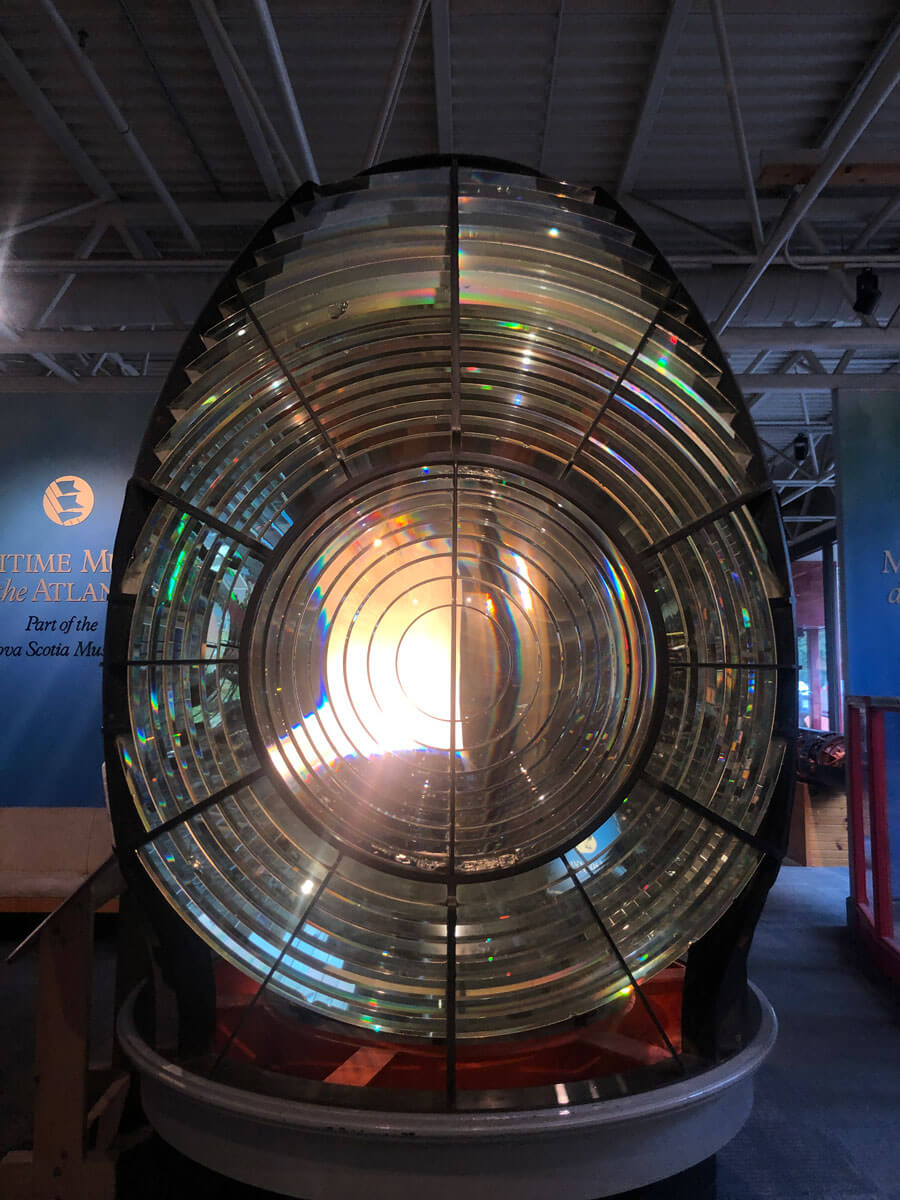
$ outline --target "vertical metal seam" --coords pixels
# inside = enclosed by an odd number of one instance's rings
[[[448,848],[447,916],[446,931],[447,951],[445,1032],[446,1042],[446,1104],[451,1111],[455,1109],[457,1097],[456,1062],[456,989],[457,985],[456,940],[457,895],[456,890],[456,720],[459,701],[457,683],[457,663],[459,648],[458,555],[459,489],[459,465],[458,458],[461,430],[459,294],[459,178],[458,161],[454,158],[450,165],[448,235],[450,255],[450,358],[451,384],[451,447],[453,463],[451,515],[451,619],[450,674],[450,774]]]
[[[243,1026],[248,1016],[267,987],[284,958],[289,948],[293,943],[340,863],[343,856],[339,855],[335,862],[327,871],[310,902],[304,910],[289,937],[285,941],[275,960],[254,994],[250,1002],[243,1010],[226,1042],[209,1071],[209,1078],[213,1077],[225,1058]]]
[[[667,304],[674,291],[670,285],[663,294],[663,298],[632,353],[601,404],[594,418],[567,462],[558,476],[559,481],[564,480],[594,433],[612,401],[616,395],[656,329]]]
[[[292,373],[273,344],[250,302],[239,287],[239,292],[246,305],[246,310],[254,326],[274,358],[285,379],[300,401],[320,435],[334,455],[347,478],[351,475],[342,453],[333,440],[294,378]]]
[[[627,975],[632,988],[641,1001],[647,1013],[663,1039],[665,1046],[683,1074],[687,1075],[688,1071],[680,1055],[676,1050],[649,999],[644,993],[582,883],[573,870],[566,856],[564,854],[561,859],[571,880],[586,904],[592,916],[611,948],[618,962]]]

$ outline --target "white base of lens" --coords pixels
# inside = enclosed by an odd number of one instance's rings
[[[753,1106],[753,1075],[773,1047],[778,1027],[774,1011],[762,993],[753,987],[762,1014],[758,1030],[746,1048],[726,1062],[682,1081],[618,1099],[544,1110],[423,1113],[373,1111],[315,1104],[263,1095],[205,1079],[157,1055],[138,1034],[130,1002],[119,1016],[119,1040],[140,1074],[144,1109],[159,1135],[188,1157],[239,1181],[307,1200],[395,1200],[398,1194],[424,1194],[431,1200],[495,1200],[503,1194],[533,1200],[564,1194],[568,1200],[597,1200],[677,1174],[714,1154],[742,1128]]]

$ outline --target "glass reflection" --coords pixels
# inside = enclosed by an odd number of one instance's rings
[[[271,759],[285,785],[315,821],[358,850],[416,870],[476,872],[516,866],[570,841],[617,798],[617,790],[641,750],[652,707],[655,665],[649,618],[631,570],[605,536],[552,499],[542,487],[491,470],[431,468],[348,501],[323,515],[318,536],[282,558],[261,593],[251,651],[251,702]]]
[[[122,589],[135,603],[127,639],[116,650],[126,669],[127,729],[116,736],[117,769],[148,832],[181,815],[185,819],[140,851],[149,875],[190,924],[233,964],[314,1013],[380,1034],[443,1039],[452,1008],[457,1038],[477,1041],[549,1026],[597,1010],[681,955],[726,909],[757,867],[759,850],[716,823],[719,816],[751,835],[763,820],[783,758],[777,722],[779,660],[770,601],[784,594],[745,498],[761,483],[760,464],[732,426],[743,401],[723,380],[702,322],[622,214],[595,204],[583,189],[459,164],[459,230],[452,226],[449,167],[391,171],[320,192],[258,247],[256,268],[230,280],[181,389],[172,383],[154,420],[153,489],[135,529]],[[685,808],[678,795],[699,801],[708,817]],[[458,313],[450,282],[459,270]],[[625,972],[600,923],[626,959]]]

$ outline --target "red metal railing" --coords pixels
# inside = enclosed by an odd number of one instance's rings
[[[885,742],[885,712],[900,711],[900,697],[848,696],[847,701],[848,814],[849,818],[851,895],[848,914],[851,924],[881,970],[900,981],[900,944],[894,935],[893,896],[889,839],[887,766]],[[892,802],[900,805],[899,795]]]

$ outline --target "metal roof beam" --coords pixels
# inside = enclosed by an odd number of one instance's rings
[[[18,331],[14,341],[7,336],[8,345],[0,335],[0,353],[91,354],[99,353],[137,355],[149,352],[156,355],[175,356],[189,333],[187,328],[175,330],[74,330],[49,330],[39,329]]]
[[[11,85],[32,113],[38,124],[57,145],[84,182],[97,197],[105,200],[114,201],[117,197],[112,187],[84,150],[25,68],[7,41],[0,34],[0,67]]]
[[[764,418],[754,418],[754,424],[759,428],[805,429],[818,434],[833,433],[833,426],[828,422],[810,422],[803,418],[799,418],[795,420],[785,419],[776,419],[768,420]]]
[[[78,274],[132,274],[142,272],[151,275],[163,273],[221,273],[233,265],[233,259],[204,258],[175,259],[138,257],[133,259],[119,259],[103,258],[87,260],[71,259],[7,259],[3,265],[4,273],[34,275],[72,271]],[[135,251],[141,252],[135,243]]]
[[[443,154],[453,153],[454,144],[452,100],[452,73],[449,0],[431,0],[431,22],[434,82],[438,151]]]
[[[900,41],[895,41],[872,75],[835,136],[825,157],[807,184],[790,200],[756,260],[724,306],[713,328],[717,335],[724,331],[775,257],[814,203],[850,150],[878,112],[900,78]]]
[[[827,150],[850,115],[863,92],[886,57],[896,45],[900,36],[900,13],[894,18],[873,54],[847,94],[837,113],[833,116],[819,140],[816,148],[820,151]]]
[[[55,383],[62,383],[69,386],[77,385],[78,378],[59,364],[49,355],[41,351],[29,350],[22,348],[20,334],[5,322],[0,321],[0,338],[5,339],[9,346],[7,353],[28,354],[53,374]],[[5,394],[9,392],[6,378],[0,382],[0,394]],[[0,342],[0,354],[2,351],[3,342]]]
[[[690,228],[728,250],[735,256],[745,254],[745,247],[720,235],[694,220],[670,208],[649,199],[632,195],[619,196],[619,200],[628,210],[636,203],[664,216],[677,223]],[[741,259],[735,258],[735,263],[739,263]],[[732,219],[734,211],[732,206]]]
[[[111,185],[88,156],[4,39],[0,35],[0,67],[31,111],[40,126],[57,144],[87,185],[105,205],[97,207],[96,220],[120,223],[118,214],[122,211],[133,211],[129,205],[120,205],[117,195]],[[130,253],[139,260],[141,255],[123,224],[120,231]],[[78,260],[57,268],[75,276],[84,267]],[[48,316],[72,282],[68,280],[44,316]],[[17,266],[17,260],[8,257],[4,263],[4,272],[8,274]],[[162,217],[167,211],[163,205],[150,206]],[[78,216],[79,205],[68,211],[70,216]],[[162,302],[171,309],[171,304],[163,298]],[[157,288],[156,280],[151,280],[151,287]]]
[[[715,239],[723,248],[745,256],[744,261],[748,261],[748,247],[715,232],[715,225],[736,225],[736,207],[741,199],[739,192],[730,197],[702,193],[649,192],[629,195],[621,198],[628,208],[641,204],[640,222],[657,229],[670,220],[695,229],[698,233]],[[196,200],[182,199],[180,203],[181,210],[193,227],[207,227],[245,225],[250,229],[258,227],[272,214],[273,204],[266,200]],[[864,224],[882,209],[885,197],[871,195],[856,197],[846,197],[831,194],[819,197],[814,207],[814,220],[823,224]],[[107,202],[108,208],[103,210],[95,200],[88,203],[97,205],[95,215],[122,216],[130,223],[147,226],[168,224],[168,215],[161,204],[153,200],[119,201],[113,195]],[[78,197],[74,196],[70,214],[58,213],[57,224],[84,228],[89,222],[79,211]],[[783,202],[761,195],[759,201],[763,221],[777,217],[783,208]],[[26,199],[27,211],[34,212],[34,219],[42,220],[45,210],[39,202]],[[840,262],[855,261],[856,251],[847,250]],[[690,204],[690,216],[682,214],[676,207]],[[275,200],[283,196],[284,188],[279,179]],[[700,258],[705,252],[699,250],[694,257]]]
[[[62,223],[68,218],[96,208],[105,202],[98,197],[92,200],[65,208],[8,228],[0,232],[0,241],[8,240],[27,232],[53,224]]]
[[[554,41],[549,73],[544,110],[544,117],[540,139],[540,147],[538,157],[538,171],[543,174],[545,170],[545,166],[547,135],[551,120],[556,87],[563,20],[564,16],[565,0],[559,0],[555,21]]]
[[[856,298],[856,292],[843,269],[836,267],[828,271],[829,276],[835,281],[847,300],[851,310]],[[799,228],[813,248],[817,254],[825,254],[827,250],[811,220],[807,217],[799,223]],[[878,320],[871,314],[861,314],[861,320],[863,324],[878,328]]]
[[[301,157],[301,167],[306,179],[318,183],[319,177],[293,87],[283,55],[279,39],[266,0],[253,0],[253,4],[262,28],[267,51],[269,55],[277,85],[288,113],[289,120]]]
[[[227,94],[252,156],[266,191],[272,199],[279,200],[284,198],[284,186],[269,145],[264,136],[262,127],[236,71],[233,61],[222,41],[224,30],[218,30],[216,22],[201,0],[190,0],[193,12]]]
[[[137,392],[158,392],[164,382],[161,378],[146,376],[116,378],[76,380],[70,383],[64,378],[7,375],[0,380],[0,395],[28,394],[58,392],[86,393],[97,392],[120,392],[124,396]],[[831,392],[837,382],[833,376],[737,375],[737,381],[750,393],[762,390],[817,391]],[[882,374],[856,373],[841,377],[841,390],[861,390],[900,391],[900,377],[895,373],[886,372]],[[755,422],[762,427],[805,428],[804,423],[791,421],[782,422],[762,420]],[[831,432],[831,425],[813,426],[818,432]],[[7,353],[14,352],[11,345]]]
[[[366,154],[363,169],[371,168],[382,156],[386,139],[407,74],[412,55],[429,0],[413,0],[396,53],[385,91],[381,107]],[[253,0],[258,5],[266,0]]]
[[[87,56],[51,0],[38,0],[43,8],[77,67],[85,78],[115,128],[131,151],[155,192],[190,247],[199,253],[201,249],[199,241],[135,135]]]
[[[65,372],[65,376],[41,377],[8,374],[0,380],[0,396],[60,394],[82,395],[86,394],[119,395],[123,398],[139,395],[158,394],[165,380],[161,378],[146,376],[102,376],[77,378]]]
[[[93,253],[103,236],[108,226],[106,219],[99,219],[95,224],[81,243],[76,251],[76,258],[81,259],[86,259]],[[49,319],[74,281],[77,273],[73,271],[67,274],[49,303],[44,309],[37,322],[38,329],[43,327]]]
[[[728,352],[762,348],[773,350],[841,351],[870,349],[885,352],[900,352],[900,331],[862,326],[804,328],[795,326],[770,327],[764,326],[731,326],[719,339],[721,346]]]
[[[662,36],[657,49],[647,88],[616,188],[616,195],[620,198],[631,191],[647,147],[653,124],[660,106],[681,35],[692,7],[692,0],[671,0]]]
[[[763,243],[763,232],[753,173],[750,161],[748,144],[741,111],[736,80],[722,7],[721,0],[710,0],[710,8],[724,82],[736,149],[743,178],[745,196],[750,212],[750,222],[754,245],[758,252]]]
[[[900,212],[900,195],[887,202],[872,218],[851,245],[850,249],[851,253],[861,251],[880,230]]]
[[[900,269],[900,253],[864,254],[836,253],[832,254],[808,254],[799,256],[789,253],[786,247],[782,253],[773,255],[767,265],[779,265],[798,270],[836,267],[844,269],[860,269],[867,266],[884,269]],[[754,256],[742,254],[723,255],[700,251],[689,254],[672,253],[666,260],[674,267],[684,270],[699,270],[715,267],[752,266],[759,260]]]
[[[722,348],[731,353],[749,350],[778,351],[796,351],[798,361],[803,352],[875,349],[900,354],[900,330],[872,330],[862,327],[805,329],[794,327],[773,328],[765,327],[738,328],[733,326],[721,339]],[[75,330],[48,330],[41,327],[19,331],[20,350],[27,345],[47,353],[67,353],[116,351],[127,354],[176,352],[187,330],[147,330],[135,329],[82,332]],[[796,374],[786,376],[795,388],[802,388],[811,375]],[[746,384],[771,377],[745,371],[740,377]],[[129,270],[143,272],[148,264],[126,263]],[[104,263],[79,263],[73,263],[84,269],[95,266],[102,267]],[[831,378],[826,371],[816,370],[814,376]],[[220,263],[208,269],[218,274],[223,268]],[[841,378],[840,383],[857,378],[854,373]],[[162,266],[151,262],[148,267]],[[840,381],[835,377],[833,387]]]
[[[159,86],[175,118],[194,151],[217,195],[221,197],[223,193],[219,182],[207,157],[199,143],[177,99],[171,90],[135,18],[129,9],[126,0],[118,0],[120,8]]]
[[[832,374],[781,375],[777,374],[737,374],[735,378],[746,394],[778,390],[782,391],[805,392],[819,391],[830,392],[839,385],[842,390],[892,391],[900,392],[900,376],[890,371],[881,373],[857,372],[836,376]]]

